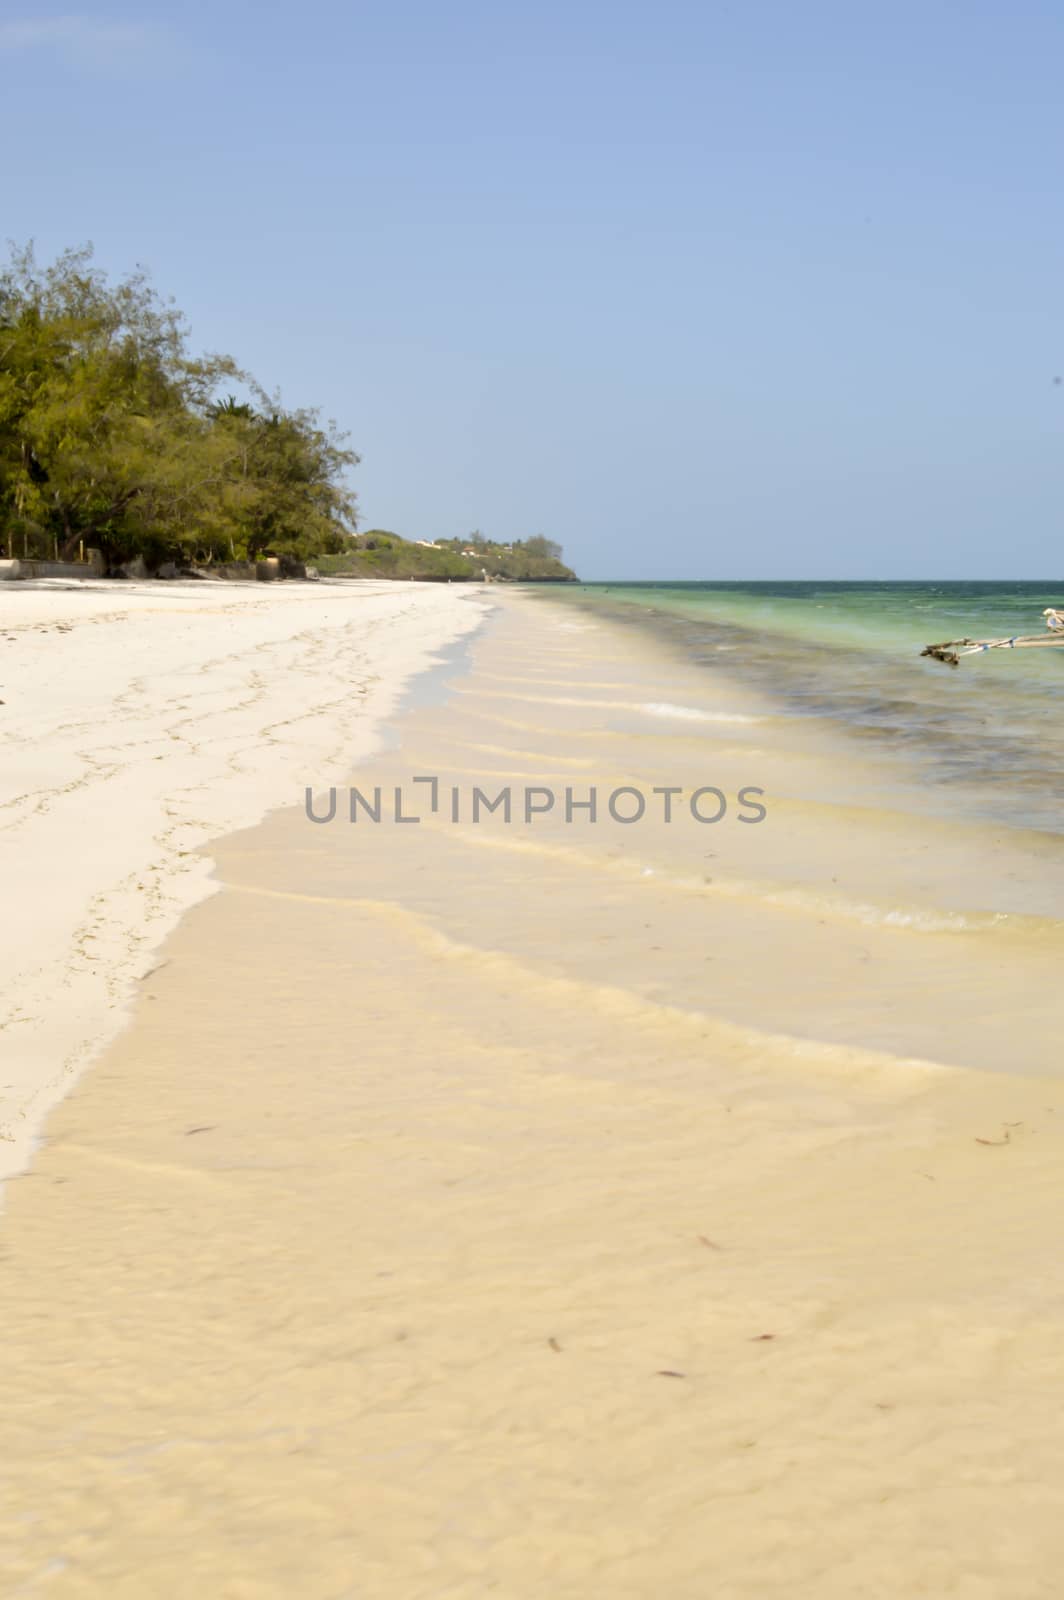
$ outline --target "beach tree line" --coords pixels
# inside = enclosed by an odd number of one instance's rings
[[[0,275],[0,548],[5,554],[69,558],[97,547],[112,568],[141,555],[152,569],[169,559],[186,566],[257,559],[267,554],[300,559],[343,550],[356,522],[356,503],[345,476],[359,459],[336,429],[312,409],[287,410],[228,356],[192,354],[184,318],[171,302],[161,299],[142,270],[114,283],[94,264],[91,247],[66,252],[48,266],[39,265],[31,248],[14,248]]]

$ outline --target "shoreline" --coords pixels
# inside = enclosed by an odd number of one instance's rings
[[[1064,1546],[1050,1508],[1064,1430],[1046,1399],[1062,1334],[1055,1220],[1064,1145],[1059,1079],[970,1069],[968,1051],[1029,1043],[1004,1001],[965,1032],[963,974],[973,962],[1029,986],[1037,951],[986,928],[962,934],[850,923],[766,888],[798,863],[826,895],[872,890],[869,840],[891,838],[878,868],[881,891],[941,893],[963,875],[963,853],[940,841],[933,885],[922,835],[863,833],[844,856],[836,823],[780,805],[759,828],[589,826],[576,836],[552,815],[537,833],[504,822],[314,826],[297,803],[214,843],[217,887],[172,929],[129,1024],[52,1115],[34,1165],[11,1184],[3,1230],[8,1278],[0,1372],[6,1403],[0,1538],[14,1593],[46,1581],[58,1598],[223,1595],[401,1600],[421,1594],[704,1599],[707,1582],[737,1600],[958,1591],[1049,1600]],[[767,742],[754,699],[621,634],[515,600],[473,634],[441,693],[420,677],[372,752],[339,780],[368,792],[434,774],[444,787],[679,783],[764,777],[770,805],[832,773],[815,755]],[[876,995],[914,980],[909,1016],[875,1009]]]
[[[479,625],[480,594],[398,582],[366,582],[356,590],[330,585],[217,585],[171,580],[164,583],[6,584],[0,589],[0,691],[4,760],[0,794],[0,870],[19,915],[0,1008],[0,1033],[11,1042],[0,1094],[0,1185],[30,1160],[47,1113],[127,1022],[131,1002],[161,943],[188,908],[216,891],[204,846],[292,801],[308,767],[345,776],[373,747],[413,678],[433,667],[437,652]],[[365,628],[366,639],[346,636],[349,622]]]

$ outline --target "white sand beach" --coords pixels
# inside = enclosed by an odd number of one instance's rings
[[[298,800],[308,778],[343,778],[374,746],[384,716],[396,706],[406,684],[438,651],[476,626],[481,613],[474,591],[409,583],[237,585],[205,582],[40,584],[0,583],[0,879],[4,887],[4,981],[0,1004],[0,1181],[23,1166],[47,1110],[122,1023],[133,985],[152,963],[152,953],[186,908],[211,890],[209,862],[196,852],[204,843]]]
[[[56,4],[0,16],[7,140],[0,306],[0,1600],[1064,1600],[1064,673],[1061,5],[484,5]]]
[[[10,1181],[3,1225],[4,1337],[0,1350],[0,1588],[73,1600],[484,1600],[654,1600],[1053,1599],[1064,1555],[1057,1506],[1064,1428],[1056,1403],[1064,1307],[1057,1220],[1064,1195],[1064,1096],[1048,1068],[1061,929],[1046,916],[988,917],[972,874],[1031,906],[1060,865],[1019,836],[988,849],[961,827],[896,817],[868,803],[880,781],[718,674],[695,669],[622,628],[502,593],[439,702],[416,704],[375,732],[400,672],[482,615],[483,598],[405,591],[197,602],[231,610],[196,620],[164,596],[162,676],[145,616],[100,623],[98,650],[127,719],[101,730],[52,678],[53,737],[68,739],[38,780],[59,797],[95,782],[79,824],[28,818],[61,881],[115,797],[109,947],[127,978],[149,965],[129,1025],[53,1111],[29,1170]],[[769,816],[758,826],[641,825],[451,821],[450,794],[506,786],[697,787],[763,785]],[[172,908],[204,892],[205,874],[164,863],[238,810],[263,808],[265,766],[285,799],[309,777],[323,806],[334,774],[384,798],[381,821],[309,822],[301,801],[209,846],[221,891],[191,909],[150,962],[141,952],[159,931],[134,905],[118,819],[128,814]],[[415,827],[390,818],[396,784],[426,813]],[[437,775],[444,803],[432,814],[416,776]],[[174,761],[171,783],[144,777],[157,754]],[[120,777],[97,777],[139,737]],[[214,786],[237,767],[229,813]],[[42,999],[35,1060],[51,1049]]]

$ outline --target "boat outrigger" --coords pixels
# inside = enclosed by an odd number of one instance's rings
[[[990,650],[1056,647],[1064,647],[1064,609],[1046,608],[1044,612],[1048,634],[1006,637],[986,640],[975,640],[967,638],[928,645],[921,651],[921,656],[928,656],[956,667],[961,656],[982,653]]]

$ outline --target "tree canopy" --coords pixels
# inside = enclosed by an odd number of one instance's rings
[[[73,555],[81,545],[100,547],[111,566],[140,554],[150,561],[254,560],[266,554],[301,558],[341,550],[356,524],[356,503],[345,476],[359,459],[336,429],[313,410],[286,410],[227,356],[190,354],[185,320],[139,270],[114,285],[93,263],[91,247],[69,251],[42,269],[30,248],[14,249],[0,275],[0,543],[9,554]],[[252,400],[218,395],[224,385],[243,386]]]
[[[535,535],[522,542],[521,547],[530,556],[547,560],[560,560],[562,553],[562,548],[560,544],[541,535]]]

